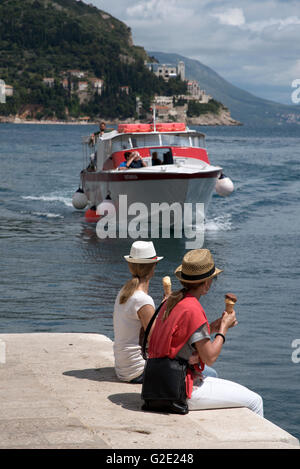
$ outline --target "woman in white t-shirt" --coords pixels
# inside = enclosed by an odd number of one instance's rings
[[[114,346],[115,370],[118,377],[121,381],[137,383],[142,383],[145,362],[141,354],[141,347],[139,343],[140,331],[141,327],[145,330],[149,322],[155,311],[155,307],[153,299],[148,295],[149,283],[154,274],[155,266],[164,257],[158,257],[152,242],[137,241],[132,244],[130,256],[124,256],[128,264],[132,277],[122,288],[115,301],[113,318],[114,328]]]

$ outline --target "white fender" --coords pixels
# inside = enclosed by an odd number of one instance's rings
[[[74,194],[72,198],[72,201],[73,207],[80,210],[80,209],[84,209],[87,205],[88,203],[88,199],[86,195],[82,190],[83,189],[78,189]]]
[[[216,183],[215,189],[218,195],[225,197],[229,196],[234,190],[234,186],[232,180],[228,177],[221,177],[223,178],[217,180]]]

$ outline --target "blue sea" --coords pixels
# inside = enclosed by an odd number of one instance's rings
[[[204,127],[200,129],[207,135],[206,143],[211,162],[222,166],[235,185],[235,191],[228,199],[213,195],[205,226],[205,246],[212,251],[217,266],[225,270],[202,302],[208,317],[212,321],[221,315],[224,307],[224,293],[231,290],[239,299],[236,308],[239,324],[228,332],[226,343],[215,367],[221,377],[239,382],[261,394],[264,400],[265,417],[300,439],[300,365],[292,356],[300,357],[292,344],[300,335],[300,127],[279,127],[272,129],[243,127]],[[75,211],[70,200],[79,185],[79,174],[83,166],[81,137],[95,130],[94,126],[0,124],[0,333],[45,332],[87,332],[103,334],[113,339],[112,311],[115,297],[120,287],[129,276],[123,256],[129,253],[132,239],[98,239],[94,224],[86,223],[83,211]],[[164,256],[150,285],[150,293],[158,305],[162,297],[161,279],[165,275],[171,275],[175,289],[179,286],[173,274],[185,251],[185,241],[178,239],[155,239],[154,243],[158,254]]]

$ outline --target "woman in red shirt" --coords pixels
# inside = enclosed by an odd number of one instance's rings
[[[179,358],[188,359],[190,364],[194,366],[195,372],[188,371],[186,382],[187,403],[190,410],[231,407],[247,407],[263,417],[263,402],[260,396],[247,388],[234,382],[214,377],[206,376],[202,374],[205,365],[211,366],[217,359],[225,342],[225,337],[229,329],[237,325],[235,312],[229,314],[225,311],[220,318],[210,324],[199,301],[200,297],[208,293],[214,277],[220,274],[222,270],[216,268],[210,251],[206,249],[190,250],[184,257],[182,263],[176,270],[175,274],[180,281],[183,287],[180,291],[172,293],[159,312],[150,340],[148,353],[150,358],[157,358],[167,356],[172,359]],[[210,333],[215,333],[214,341],[210,338]]]

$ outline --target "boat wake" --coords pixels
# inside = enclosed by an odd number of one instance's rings
[[[64,219],[64,217],[62,215],[54,213],[35,212],[32,212],[32,216],[33,215],[44,218],[51,218]]]
[[[56,213],[49,212],[31,211],[20,211],[21,215],[27,215],[41,218],[54,219],[64,219],[64,216],[60,214]]]
[[[22,196],[22,199],[27,200],[39,201],[50,202],[58,202],[63,204],[68,207],[72,207],[72,198],[55,194],[51,195],[31,196]]]
[[[208,232],[229,231],[232,229],[232,218],[231,214],[223,214],[225,215],[220,215],[213,218],[207,218],[205,221],[205,231]]]

